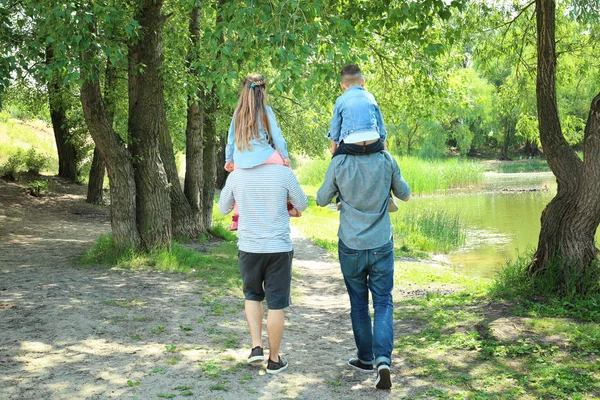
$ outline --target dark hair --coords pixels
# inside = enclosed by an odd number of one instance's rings
[[[342,68],[341,72],[341,76],[344,77],[348,75],[349,76],[353,76],[361,74],[361,71],[358,65],[354,64],[347,64]]]
[[[341,79],[344,84],[349,86],[360,85],[362,81],[363,77],[360,68],[355,64],[348,64],[343,67],[341,71]]]

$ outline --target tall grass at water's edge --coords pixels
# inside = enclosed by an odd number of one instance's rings
[[[424,160],[412,157],[396,157],[399,166],[403,177],[410,185],[412,195],[434,194],[455,188],[472,186],[481,182],[483,178],[484,168],[482,163],[459,159]],[[305,164],[296,171],[301,184],[312,186],[321,185],[331,159],[315,159]]]
[[[460,247],[466,240],[465,229],[460,222],[459,217],[440,210],[419,210],[401,205],[398,212],[390,215],[392,222],[397,250],[408,255],[424,257],[424,252],[447,253]],[[411,194],[433,194],[457,187],[465,187],[479,183],[483,178],[484,169],[482,164],[458,159],[449,159],[433,161],[405,157],[398,160],[402,175],[411,187]],[[337,213],[327,208],[321,209],[317,207],[315,201],[311,199],[308,209],[300,220],[294,222],[314,243],[330,251],[335,251],[337,239],[337,228],[339,224]],[[314,196],[318,187],[322,182],[329,164],[330,159],[317,159],[304,164],[297,172],[299,180],[308,194]]]

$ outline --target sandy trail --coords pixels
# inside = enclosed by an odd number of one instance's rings
[[[394,355],[393,390],[375,391],[373,374],[361,374],[346,367],[346,361],[355,351],[351,330],[348,300],[337,261],[294,231],[294,305],[288,309],[281,352],[289,357],[290,369],[276,376],[265,375],[263,366],[248,366],[244,362],[249,353],[249,337],[244,316],[241,292],[239,297],[214,296],[202,282],[186,280],[184,275],[82,268],[76,266],[76,258],[102,234],[110,231],[106,208],[88,205],[83,202],[84,187],[55,182],[52,196],[40,199],[24,195],[21,186],[0,182],[0,399],[145,399],[168,398],[225,399],[268,399],[289,398],[312,399],[407,398],[424,383],[408,376],[401,357]],[[410,330],[411,326],[397,325],[397,332]]]

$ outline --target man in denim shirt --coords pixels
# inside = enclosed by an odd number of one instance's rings
[[[373,364],[377,369],[376,388],[389,389],[391,385],[390,369],[393,344],[393,303],[392,296],[394,269],[394,250],[391,224],[388,212],[389,193],[390,187],[395,197],[407,202],[410,197],[410,187],[403,179],[395,159],[385,151],[363,155],[341,155],[334,157],[328,168],[324,182],[317,194],[317,204],[325,207],[339,191],[344,203],[340,215],[338,252],[342,271],[350,300],[352,325],[358,356],[349,360],[348,365],[363,372],[373,372]],[[374,324],[371,323],[368,300],[369,289],[372,295],[374,312]]]

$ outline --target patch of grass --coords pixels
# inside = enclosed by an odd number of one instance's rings
[[[148,253],[138,253],[129,248],[120,248],[116,246],[110,235],[104,235],[99,238],[92,248],[81,257],[80,262],[84,265],[99,265],[124,269],[149,269],[172,273],[185,273],[190,278],[195,278],[204,282],[222,293],[237,291],[241,285],[241,279],[237,262],[237,245],[232,242],[224,242],[215,247],[209,249],[206,254],[195,251],[173,241],[171,249],[164,249],[152,251]]]
[[[165,361],[168,365],[174,365],[181,361],[184,358],[180,356],[170,356],[172,357],[168,357]]]
[[[411,367],[412,374],[425,382],[422,389],[411,398],[494,399],[536,398],[545,399],[591,399],[600,396],[600,366],[598,354],[597,340],[600,336],[597,324],[585,324],[572,320],[530,318],[527,333],[514,340],[505,340],[493,335],[485,308],[490,298],[478,293],[461,292],[451,295],[432,294],[423,298],[403,300],[396,303],[394,319],[418,321],[418,332],[407,334],[399,331],[395,343],[394,352],[400,354]],[[574,340],[566,349],[547,342],[542,337],[546,334],[555,335],[561,333]]]
[[[56,153],[55,140],[52,128],[42,121],[33,121],[23,122],[12,119],[6,117],[6,112],[0,120],[0,165],[4,163],[13,154],[19,151],[25,151],[31,148],[47,160],[40,167],[38,172],[48,172],[55,175],[58,171],[58,158]],[[21,157],[24,165],[25,158]]]
[[[533,158],[535,159],[530,159],[514,161],[509,161],[497,163],[493,164],[494,168],[492,170],[502,173],[512,173],[535,172],[547,172],[551,170],[546,160],[542,158]]]
[[[198,365],[206,377],[212,378],[216,378],[236,372],[239,368],[240,364],[227,368],[222,368],[218,361],[213,360],[204,361],[199,363]]]
[[[446,253],[461,246],[466,240],[465,228],[461,223],[459,217],[448,213],[442,210],[423,210],[409,211],[401,206],[399,211],[390,215],[394,231],[396,255],[420,258],[427,258],[427,252]],[[308,196],[308,209],[302,213],[302,217],[292,219],[292,224],[296,227],[316,245],[336,255],[338,241],[337,234],[339,223],[339,213],[330,207],[320,207],[316,206],[315,193],[309,192],[315,188],[303,187]]]
[[[115,307],[123,308],[127,308],[140,307],[145,305],[146,304],[142,301],[136,298],[128,300],[106,300],[100,301],[104,304]]]
[[[482,162],[475,162],[460,158],[452,158],[432,160],[427,160],[414,157],[396,158],[403,176],[410,186],[412,195],[433,194],[460,187],[466,187],[482,182],[484,169]],[[306,163],[296,171],[299,181],[303,185],[319,187],[322,183],[331,159],[316,159]]]

